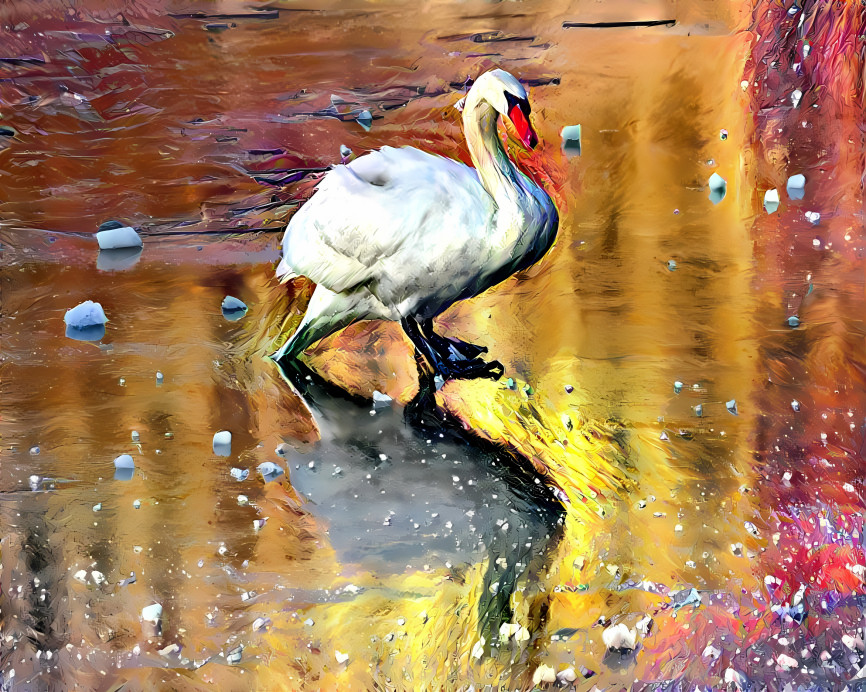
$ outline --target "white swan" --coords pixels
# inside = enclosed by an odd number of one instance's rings
[[[478,356],[487,349],[435,335],[431,321],[456,301],[473,297],[539,260],[552,245],[558,226],[558,212],[547,193],[517,169],[502,147],[497,131],[498,115],[508,116],[524,144],[532,149],[538,141],[529,121],[530,108],[525,89],[510,73],[497,69],[481,75],[466,95],[462,123],[474,167],[409,147],[384,147],[331,170],[318,185],[315,194],[290,220],[282,242],[283,256],[276,274],[283,282],[302,274],[317,284],[299,328],[272,357],[281,362],[293,360],[315,342],[358,320],[377,319],[400,321],[410,339],[435,370],[445,378],[502,375],[502,365],[479,360]]]

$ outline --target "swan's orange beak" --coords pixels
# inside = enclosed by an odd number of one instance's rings
[[[518,135],[525,146],[530,149],[534,149],[538,142],[538,138],[529,121],[527,116],[521,108],[519,103],[511,107],[509,114],[509,118],[513,124],[516,130]]]

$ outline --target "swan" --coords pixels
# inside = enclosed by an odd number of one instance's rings
[[[518,169],[505,152],[497,132],[499,116],[508,117],[525,147],[534,148],[539,140],[530,123],[530,107],[526,90],[512,74],[497,68],[479,76],[462,102],[463,128],[474,167],[411,147],[385,147],[333,168],[322,178],[311,198],[293,216],[284,233],[277,276],[282,283],[302,275],[317,284],[305,314],[295,332],[271,358],[282,364],[290,363],[315,342],[355,322],[368,319],[399,321],[416,349],[443,379],[502,376],[501,363],[483,361],[479,356],[488,349],[435,334],[432,320],[455,302],[476,296],[539,260],[553,244],[558,229],[558,213],[549,195]]]

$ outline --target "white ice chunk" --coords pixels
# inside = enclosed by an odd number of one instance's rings
[[[257,468],[262,477],[265,482],[269,482],[275,480],[284,474],[284,470],[278,465],[272,462],[267,461],[260,464]]]
[[[161,618],[163,610],[161,604],[155,603],[142,609],[141,615],[143,620],[152,623],[158,623]]]
[[[220,431],[215,433],[213,439],[213,453],[219,456],[231,456],[231,448],[232,434],[228,431]]]
[[[372,396],[374,408],[382,408],[390,406],[393,400],[389,395],[380,392],[378,390],[374,391]]]
[[[770,189],[765,192],[763,205],[767,213],[770,214],[775,213],[778,209],[780,205],[780,199],[778,189]]]
[[[561,131],[562,147],[563,152],[565,152],[567,157],[581,154],[581,125],[564,126]]]
[[[373,120],[371,112],[368,110],[364,110],[357,116],[357,120],[358,124],[362,126],[365,130],[369,131],[371,128]]]
[[[132,456],[128,454],[123,454],[114,459],[114,464],[116,469],[131,469],[135,467],[134,460]]]
[[[726,180],[717,173],[713,173],[709,179],[708,184],[710,191],[709,199],[715,204],[720,203],[726,195],[727,184]]]
[[[97,302],[88,300],[69,310],[65,314],[64,321],[69,328],[82,329],[88,327],[104,325],[108,321],[101,305]]]
[[[123,227],[100,231],[96,234],[98,245],[101,250],[111,250],[115,249],[141,247],[143,242],[133,227],[126,226]]]
[[[792,200],[798,200],[803,199],[805,192],[805,184],[806,180],[804,174],[797,174],[790,177],[787,182],[787,187],[786,187],[788,195]]]

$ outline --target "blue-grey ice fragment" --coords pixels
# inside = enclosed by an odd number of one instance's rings
[[[710,191],[709,199],[715,204],[720,203],[726,195],[727,183],[718,173],[713,173],[710,178],[708,183]]]
[[[88,300],[67,311],[64,317],[66,325],[66,337],[82,341],[100,341],[105,335],[105,324],[107,320],[102,307],[99,303]]]
[[[672,259],[667,261],[667,269],[672,272],[676,270],[677,268],[677,264],[675,260]]]
[[[98,228],[98,232],[125,227],[127,225],[116,220],[110,220],[102,223]]]
[[[700,606],[702,601],[699,593],[696,589],[692,588],[688,590],[684,589],[675,593],[671,594],[672,604],[675,612],[684,607],[689,606]]]
[[[791,404],[793,411],[798,412],[800,411],[800,406],[801,408],[800,402],[796,400],[792,400]]]
[[[797,174],[792,176],[788,179],[786,188],[789,198],[793,200],[799,200],[804,198],[805,192],[805,184],[806,180],[804,174]]]
[[[245,469],[235,468],[231,468],[230,474],[235,480],[240,481],[244,481],[248,478],[249,474],[249,470]]]
[[[220,431],[215,433],[213,439],[213,452],[219,456],[231,456],[231,442],[232,436],[230,431]]]
[[[113,250],[125,248],[131,248],[142,247],[142,241],[135,229],[129,226],[124,226],[98,231],[96,235],[99,248],[102,250]]]
[[[130,576],[129,577],[118,582],[118,586],[123,587],[136,582],[136,577],[134,572],[130,572]]]
[[[284,470],[277,464],[268,461],[260,464],[257,468],[263,479],[266,483],[277,479],[284,474]]]
[[[128,269],[135,265],[140,259],[142,252],[142,247],[128,247],[126,248],[100,250],[97,256],[97,269],[101,271],[120,271]]]
[[[39,455],[41,451],[39,446],[34,446],[30,448],[29,453],[32,455]]]
[[[134,461],[132,456],[128,454],[122,454],[114,460],[115,469],[114,480],[127,481],[132,479],[135,467]]]
[[[370,131],[372,124],[372,115],[369,110],[364,110],[357,116],[357,120],[358,124],[362,126],[366,131]]]
[[[726,407],[729,412],[734,415],[738,415],[738,412],[736,400],[733,399],[726,402]]]
[[[674,389],[675,393],[679,394],[681,392],[684,385],[681,381],[675,381],[674,384]]]
[[[802,98],[802,90],[796,89],[792,92],[791,97],[792,106],[796,108],[799,104]]]
[[[812,225],[819,225],[821,216],[819,212],[812,211],[808,211],[804,213],[806,218]]]
[[[562,145],[562,149],[568,158],[572,156],[581,154],[581,125],[564,126],[561,131]]]
[[[232,665],[236,665],[241,662],[244,647],[240,645],[230,651],[229,651],[226,657],[227,662]]]
[[[155,375],[155,379],[156,383],[157,386],[161,386],[163,384],[164,380],[164,376],[162,372],[161,371],[157,371]]]
[[[382,393],[378,391],[374,391],[372,396],[373,404],[374,408],[384,408],[389,407],[392,403],[393,399],[388,395]]]
[[[240,300],[232,296],[226,296],[222,302],[221,307],[223,316],[230,321],[235,321],[243,317],[247,311],[247,305]]]
[[[350,157],[353,153],[351,149],[345,145],[340,145],[340,154],[343,159]]]
[[[788,318],[787,321],[788,326],[794,328],[798,327],[800,324],[800,319],[795,315]]]
[[[771,214],[777,211],[780,205],[780,199],[778,190],[774,189],[770,189],[765,192],[763,205],[768,214]]]
[[[97,302],[88,300],[67,311],[64,317],[64,321],[69,328],[80,329],[93,326],[102,326],[108,321],[101,305]]]
[[[699,404],[694,407],[695,416],[702,417],[703,412],[703,408],[701,404]]]

